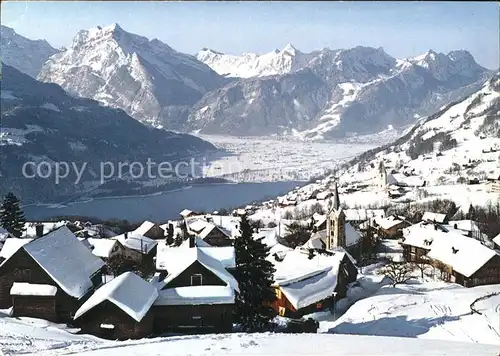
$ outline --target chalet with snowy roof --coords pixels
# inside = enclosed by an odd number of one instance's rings
[[[219,226],[215,225],[211,223],[207,223],[205,227],[198,235],[198,237],[210,245],[215,247],[222,246],[230,246],[233,244],[233,240],[231,237],[231,233],[223,228]]]
[[[486,246],[476,239],[468,237],[454,231],[447,231],[436,224],[420,224],[419,226],[411,227],[410,232],[406,234],[403,241],[404,255],[407,261],[429,263],[440,269],[444,280],[470,287],[487,284],[495,284],[500,283],[500,256],[498,252]]]
[[[88,242],[91,252],[96,256],[106,261],[113,257],[117,256],[121,256],[125,255],[125,249],[121,243],[117,239],[94,238],[89,238],[84,240]]]
[[[144,221],[140,226],[133,231],[135,234],[147,237],[151,239],[161,239],[165,237],[165,230],[160,227],[159,225],[149,221]]]
[[[276,295],[276,301],[271,305],[279,315],[289,317],[296,317],[334,307],[335,301],[345,297],[349,283],[356,281],[357,277],[357,269],[352,258],[344,249],[340,248],[330,251],[321,252],[304,248],[287,251],[281,260],[269,257],[276,269],[274,276],[275,280],[273,285]]]
[[[180,212],[181,217],[184,219],[195,216],[200,215],[200,214],[194,211],[192,211],[188,209],[185,209]]]
[[[422,217],[422,221],[425,221],[434,222],[442,224],[446,224],[448,220],[448,218],[446,214],[442,214],[430,212],[424,212],[423,216]]]
[[[154,315],[151,308],[158,296],[157,288],[132,272],[125,272],[101,287],[77,310],[74,317],[75,323],[86,333],[109,339],[139,339],[152,334]]]
[[[89,297],[92,292],[102,282],[102,271],[104,264],[102,260],[91,253],[74,235],[65,225],[22,246],[0,265],[0,308],[6,308],[14,303],[14,310],[26,316],[56,319],[60,321],[69,321],[80,305]],[[47,285],[52,286],[58,290],[54,293]]]
[[[157,259],[157,267],[162,270],[154,276],[152,283],[156,285],[159,291],[159,296],[153,307],[155,315],[155,332],[160,333],[171,331],[194,331],[229,332],[232,328],[232,321],[235,293],[238,289],[238,283],[225,267],[233,264],[231,259],[220,255],[221,248],[212,247],[206,248],[191,247],[193,248],[165,248],[160,258]]]
[[[148,237],[139,234],[135,232],[126,232],[124,234],[112,237],[112,239],[116,240],[124,247],[123,258],[131,260],[140,263],[153,264],[153,259],[156,254],[156,250],[158,242]]]
[[[374,221],[378,231],[379,235],[385,238],[402,238],[402,229],[411,225],[411,223],[407,222],[404,218],[396,216],[391,216],[387,217],[375,217]]]

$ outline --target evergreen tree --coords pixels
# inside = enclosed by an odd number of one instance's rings
[[[235,276],[239,284],[239,292],[236,297],[236,319],[245,331],[250,332],[262,331],[270,328],[270,321],[276,314],[270,305],[276,298],[275,293],[271,285],[274,279],[273,275],[275,270],[273,264],[266,259],[269,254],[269,247],[262,243],[262,239],[254,240],[252,228],[245,214],[241,219],[240,230],[241,236],[235,240],[236,265]]]
[[[0,208],[0,225],[13,235],[17,237],[21,237],[24,230],[24,226],[26,221],[24,214],[21,209],[19,200],[13,193],[9,192],[4,199],[2,204]]]

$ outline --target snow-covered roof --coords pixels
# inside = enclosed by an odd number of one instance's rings
[[[166,285],[178,276],[196,261],[209,270],[234,289],[239,291],[238,284],[234,277],[226,270],[223,263],[215,258],[214,257],[221,257],[228,258],[224,254],[216,251],[207,252],[208,249],[219,249],[222,247],[197,248],[199,247],[187,248],[170,248],[166,247],[158,250],[159,254],[157,255],[156,266],[157,270],[165,270],[169,273],[163,282],[163,285]]]
[[[497,235],[497,236],[492,239],[495,244],[500,247],[500,234]]]
[[[161,290],[159,292],[159,296],[153,305],[163,306],[166,305],[191,305],[234,304],[234,290],[228,286],[211,286],[207,285],[205,286],[192,286],[172,288]]]
[[[470,277],[492,258],[498,254],[495,251],[485,246],[479,241],[454,232],[443,233],[441,238],[434,239],[431,246],[431,249],[427,255],[431,258],[436,259],[452,267],[456,271],[460,273],[466,277]]]
[[[95,255],[102,258],[109,258],[111,253],[112,252],[114,247],[119,243],[117,240],[111,239],[105,239],[89,238],[87,239],[88,243],[92,246],[91,252]]]
[[[1,250],[0,251],[0,257],[2,257],[7,260],[23,246],[33,240],[34,239],[28,238],[13,238],[11,237],[6,239]]]
[[[422,220],[425,221],[432,221],[440,223],[444,223],[444,222],[446,219],[446,215],[444,214],[435,213],[431,212],[425,212],[423,215]]]
[[[194,236],[195,242],[195,246],[200,247],[212,247],[211,245],[206,242],[198,236]],[[189,245],[190,243],[189,238],[182,242],[181,247],[189,247]],[[160,240],[159,245],[161,242]]]
[[[201,239],[205,239],[214,229],[218,230],[222,233],[229,238],[231,237],[231,233],[227,231],[221,227],[215,225],[211,223],[207,223],[199,235],[199,236]]]
[[[145,236],[136,233],[136,232],[132,231],[125,234],[123,234],[112,237],[112,239],[115,239],[121,243],[124,247],[140,252],[144,254],[148,254],[157,245],[157,241]]]
[[[57,292],[57,287],[51,285],[43,284],[34,284],[26,283],[14,282],[10,290],[10,295],[27,296],[55,296]]]
[[[317,302],[332,296],[337,285],[337,278],[339,265],[337,265],[316,272],[316,273],[301,280],[287,284],[281,284],[279,289],[284,293],[288,300],[296,309],[300,309]]]
[[[273,247],[274,246],[278,243],[277,239],[278,235],[277,237],[278,232],[276,227],[274,228],[260,228],[258,232],[253,234],[253,238],[256,240],[261,239],[262,243],[269,247]]]
[[[181,211],[180,214],[181,216],[185,218],[186,217],[193,213],[194,213],[194,212],[188,209],[185,209]]]
[[[39,224],[43,225],[43,234],[46,234],[55,229],[67,224],[70,221],[61,220],[63,221],[53,222],[26,222],[24,226],[23,238],[24,237],[32,237],[32,238],[36,237],[36,225],[40,225]]]
[[[456,229],[466,231],[468,232],[473,231],[480,231],[480,229],[478,225],[475,221],[471,220],[455,220],[451,221],[448,221],[448,225],[454,229],[456,224]]]
[[[194,218],[186,220],[186,224],[188,229],[198,234],[202,232],[209,223],[205,220],[200,218]]]
[[[315,253],[315,256],[311,260],[307,251],[298,248],[287,252],[282,261],[277,261],[269,255],[268,260],[274,264],[276,270],[274,274],[274,280],[276,285],[281,285],[281,283],[289,283],[295,280],[299,280],[313,273],[340,264],[346,253],[344,249],[340,248],[336,249],[331,255],[327,254]]]
[[[386,230],[388,230],[402,223],[403,221],[398,219],[393,216],[390,216],[385,218],[381,217],[376,217],[374,220],[380,227]]]
[[[218,261],[226,268],[233,268],[236,266],[235,257],[235,250],[233,246],[217,247],[204,247],[198,246],[199,250],[213,258]]]
[[[155,226],[155,223],[154,223],[150,221],[144,221],[139,227],[134,230],[134,234],[135,233],[139,235],[143,235],[146,234],[149,230]]]
[[[324,215],[321,216],[314,220],[316,221],[314,225],[317,229],[318,228],[325,223],[326,223],[327,217]]]
[[[103,261],[88,250],[65,225],[46,235],[38,238],[23,246],[26,251],[65,292],[72,297],[79,298],[85,295],[93,286],[91,276],[101,269],[104,265]]]
[[[132,272],[125,272],[108,283],[100,287],[77,311],[74,318],[75,320],[106,300],[114,304],[139,323],[146,314],[158,296],[158,291],[154,286]]]

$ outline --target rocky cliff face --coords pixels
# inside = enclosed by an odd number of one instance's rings
[[[171,129],[182,129],[189,108],[194,104],[207,92],[224,84],[224,79],[207,66],[192,56],[180,53],[157,39],[149,40],[144,37],[126,32],[117,23],[104,28],[98,27],[78,32],[71,45],[66,51],[56,54],[47,61],[40,72],[38,80],[55,83],[60,85],[71,94],[97,100],[109,106],[123,109],[130,115],[139,120],[160,127]]]
[[[14,67],[20,71],[33,77],[36,78],[42,66],[50,56],[58,52],[55,48],[51,47],[47,41],[43,40],[31,40],[18,34],[11,28],[2,25],[0,31],[0,39],[1,59],[3,63]]]

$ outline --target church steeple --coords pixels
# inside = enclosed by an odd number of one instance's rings
[[[338,190],[337,181],[335,181],[333,189],[333,196],[330,201],[331,205],[327,217],[327,235],[326,248],[330,250],[339,247],[346,247],[345,234],[345,215],[341,208]]]

